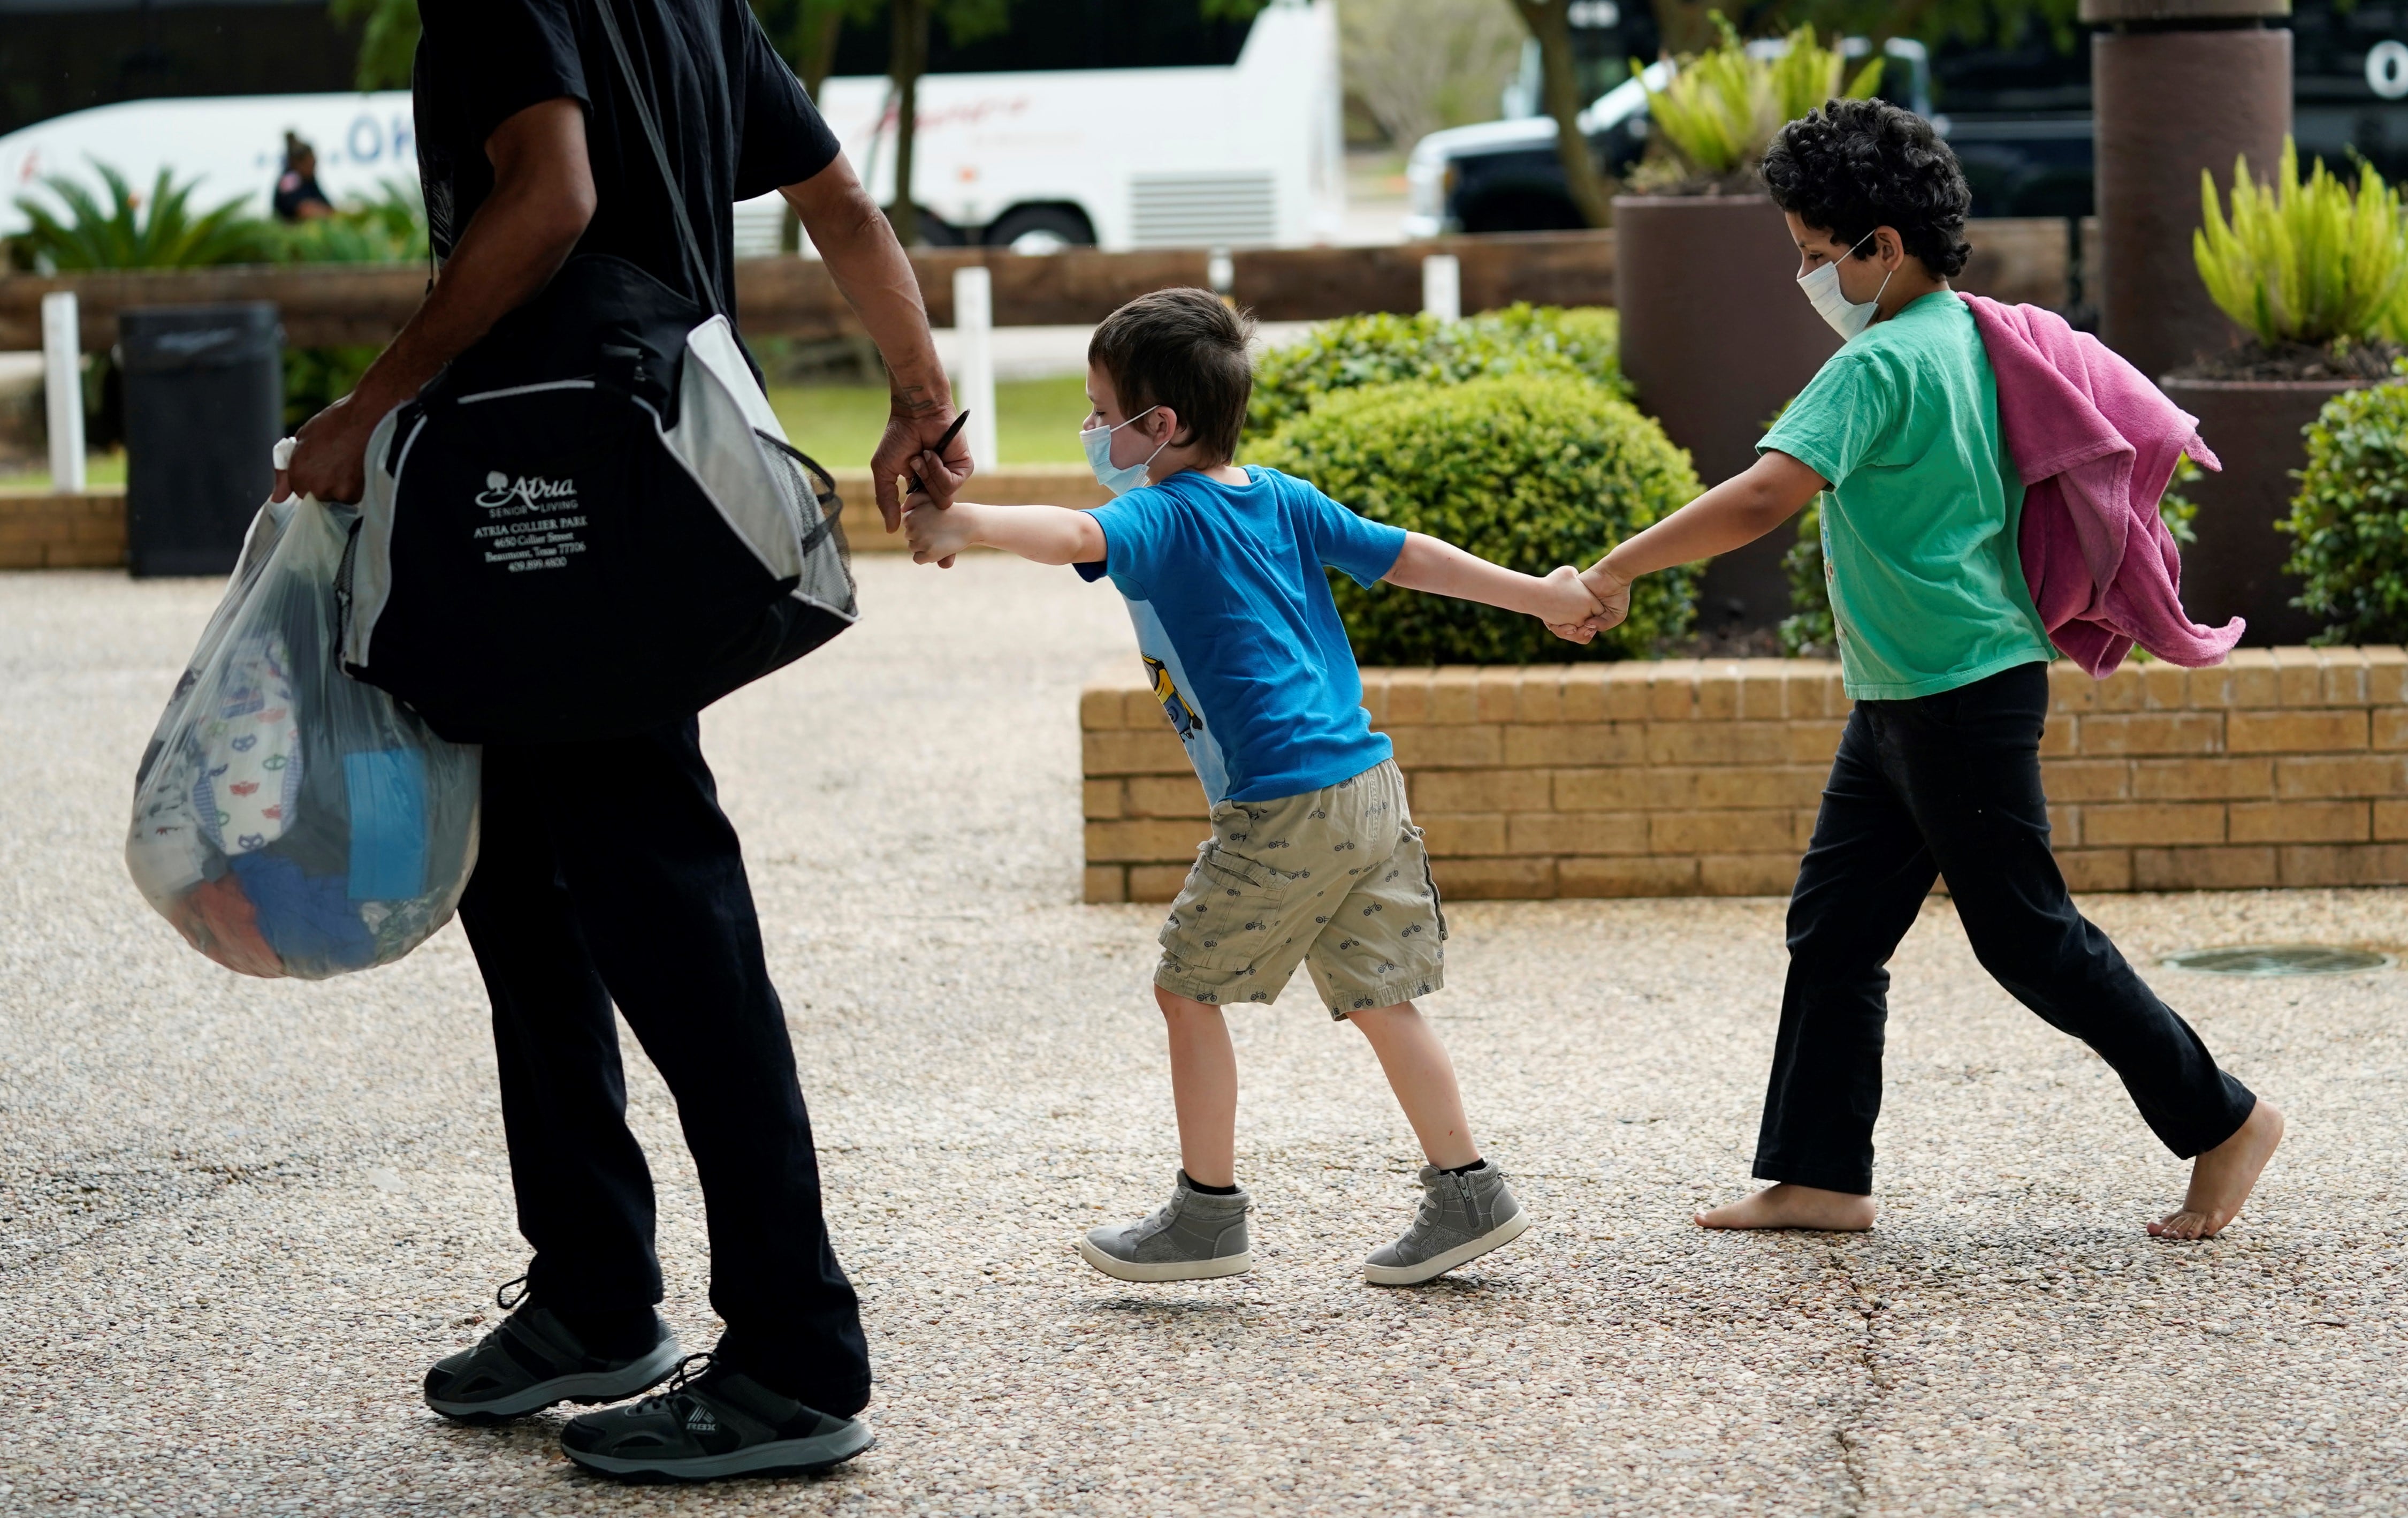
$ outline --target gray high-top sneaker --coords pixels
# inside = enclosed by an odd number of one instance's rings
[[[1246,1272],[1253,1263],[1245,1217],[1252,1198],[1241,1187],[1232,1196],[1197,1193],[1183,1171],[1179,1174],[1171,1199],[1148,1218],[1132,1223],[1096,1228],[1076,1242],[1077,1251],[1092,1266],[1108,1275],[1126,1281],[1154,1282],[1217,1278]]]
[[[1418,1174],[1425,1191],[1413,1224],[1398,1239],[1373,1251],[1365,1263],[1365,1279],[1376,1285],[1409,1285],[1422,1283],[1495,1250],[1524,1233],[1531,1221],[1496,1164],[1487,1162],[1479,1169],[1457,1175],[1425,1165]]]

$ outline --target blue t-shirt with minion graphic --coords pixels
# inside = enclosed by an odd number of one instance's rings
[[[1305,483],[1273,470],[1248,467],[1249,485],[1227,486],[1192,470],[1129,492],[1093,513],[1107,541],[1105,560],[1074,566],[1089,582],[1108,575],[1126,600],[1151,685],[1181,737],[1210,801],[1263,801],[1315,791],[1357,775],[1392,757],[1392,744],[1370,728],[1358,672],[1325,571],[1338,569],[1368,588],[1392,570],[1408,535],[1400,528],[1367,520]]]

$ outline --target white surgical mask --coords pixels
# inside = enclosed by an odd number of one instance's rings
[[[1817,313],[1845,340],[1851,340],[1871,324],[1878,311],[1880,296],[1886,287],[1888,273],[1872,301],[1859,303],[1848,301],[1841,288],[1838,260],[1827,263],[1798,278],[1798,283]],[[1878,234],[1870,233],[1849,251],[1849,256]]]
[[[1143,462],[1125,468],[1113,465],[1111,458],[1111,436],[1121,426],[1127,426],[1158,408],[1152,407],[1116,426],[1099,426],[1082,429],[1080,436],[1087,459],[1097,481],[1116,498],[1146,483],[1146,475],[1154,457],[1168,446],[1168,438]]]

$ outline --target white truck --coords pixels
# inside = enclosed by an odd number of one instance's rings
[[[1234,64],[1133,68],[1068,68],[926,76],[920,81],[912,198],[928,212],[930,239],[1009,245],[1025,253],[1089,243],[1107,249],[1308,244],[1338,234],[1345,203],[1335,0],[1276,0],[1258,14]],[[19,195],[47,197],[38,181],[61,174],[99,188],[94,160],[119,170],[141,192],[166,166],[179,182],[198,179],[197,207],[242,196],[265,214],[288,129],[314,144],[321,185],[335,201],[376,195],[385,181],[414,181],[417,166],[408,92],[136,101],[77,111],[0,137],[0,236],[24,228]],[[879,76],[827,80],[819,105],[881,203],[894,199],[896,108],[888,80]],[[737,251],[752,255],[777,252],[783,204],[771,195],[736,207]]]

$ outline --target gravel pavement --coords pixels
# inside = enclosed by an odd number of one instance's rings
[[[827,1478],[628,1489],[579,1476],[555,1451],[556,1413],[496,1431],[447,1426],[416,1399],[422,1367],[493,1322],[492,1288],[519,1270],[480,986],[456,928],[391,969],[317,985],[240,979],[195,956],[139,901],[118,860],[133,763],[217,587],[63,572],[0,579],[0,1513],[2396,1513],[2408,1509],[2408,1325],[2400,1314],[2408,981],[2397,969],[2286,983],[2148,971],[2239,1076],[2286,1107],[2292,1135],[2243,1222],[2210,1244],[2157,1245],[2141,1226],[2179,1198],[2185,1168],[2156,1146],[2102,1063],[2016,1006],[1979,972],[1943,902],[1930,906],[1898,957],[1877,1232],[1859,1236],[1706,1235],[1687,1216],[1742,1192],[1779,998],[1782,904],[1761,901],[1458,904],[1449,990],[1433,1000],[1483,1138],[1541,1220],[1533,1236],[1425,1290],[1367,1288],[1354,1264],[1410,1217],[1415,1152],[1362,1040],[1300,996],[1235,1016],[1246,1079],[1240,1169],[1259,1200],[1254,1273],[1194,1286],[1122,1287],[1076,1262],[1073,1232],[1152,1208],[1177,1164],[1149,972],[1159,908],[1080,906],[1076,687],[1130,642],[1117,598],[1060,572],[982,557],[948,574],[882,557],[863,562],[865,625],[705,717],[706,741],[743,837],[822,1144],[837,1248],[862,1287],[877,1371],[876,1450]],[[2408,935],[2408,891],[2104,897],[2086,904],[2140,962],[2193,945],[2295,939],[2393,946]],[[659,1172],[668,1313],[692,1348],[710,1341],[700,1202],[665,1090],[630,1048],[633,1117]]]

